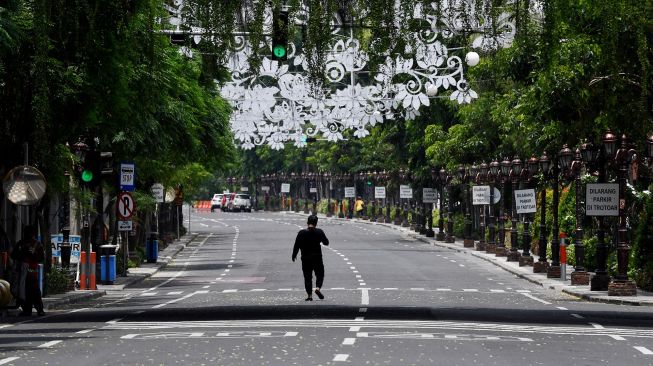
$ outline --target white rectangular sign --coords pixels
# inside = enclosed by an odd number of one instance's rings
[[[248,190],[249,190],[247,186],[241,186],[241,192],[248,192]]]
[[[436,189],[432,188],[423,188],[423,203],[437,203],[437,193]]]
[[[384,186],[375,186],[375,199],[385,199],[386,197],[386,187]]]
[[[262,191],[266,192],[270,191],[270,187],[268,186],[262,186],[261,189]]]
[[[534,189],[525,189],[523,190],[515,190],[514,195],[517,213],[517,214],[521,214],[534,213],[537,211],[536,202],[536,194]]]
[[[344,194],[345,192],[345,198],[354,198],[355,196],[355,187],[345,187]]]
[[[315,187],[310,187],[309,190],[310,193],[317,193],[317,188]]]
[[[490,205],[490,186],[473,186],[472,195],[472,205]]]
[[[69,242],[71,246],[71,263],[77,263],[79,260],[81,249],[81,235],[69,235]],[[51,236],[51,241],[52,257],[61,257],[61,245],[63,241],[63,234],[57,234]]]
[[[132,221],[118,221],[118,231],[124,232],[125,231],[132,231]]]
[[[151,190],[152,194],[155,199],[157,203],[163,203],[164,201],[164,189],[163,185],[159,183],[156,183],[152,185]]]
[[[586,186],[586,216],[619,216],[619,183],[588,183]]]
[[[400,185],[400,198],[403,199],[412,199],[413,197],[412,187],[411,189],[410,186],[406,185]]]
[[[281,186],[281,193],[289,193],[290,191],[290,184],[288,183],[282,183]]]

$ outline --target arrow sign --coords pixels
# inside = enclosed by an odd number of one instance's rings
[[[117,206],[118,214],[121,218],[128,219],[132,216],[135,210],[135,204],[134,200],[132,196],[129,192],[123,192],[119,194],[117,201]]]

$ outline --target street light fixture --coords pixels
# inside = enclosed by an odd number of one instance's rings
[[[574,177],[575,185],[575,197],[576,209],[575,213],[576,219],[576,223],[574,247],[575,251],[575,268],[571,275],[571,285],[589,285],[590,282],[590,278],[589,274],[584,267],[585,257],[585,248],[583,242],[583,229],[582,225],[583,217],[583,212],[581,207],[582,201],[581,194],[582,190],[581,173],[582,157],[580,149],[576,149],[575,155],[571,167],[571,171]]]
[[[546,252],[547,248],[546,215],[546,183],[548,179],[551,162],[545,151],[539,159],[539,167],[542,174],[542,185],[540,195],[540,224],[539,229],[538,252],[539,260],[533,264],[533,273],[546,273],[549,266]]]
[[[533,258],[530,252],[532,238],[530,232],[530,213],[524,213],[523,218],[522,255],[519,259],[519,266],[533,266]],[[526,170],[524,171],[522,183],[525,183],[527,189],[530,188],[532,177],[537,173],[539,160],[533,155],[526,161]]]
[[[517,231],[518,216],[516,208],[515,192],[518,188],[518,186],[522,172],[523,166],[521,159],[517,156],[515,156],[511,163],[512,169],[510,175],[510,179],[512,184],[511,213],[511,228],[510,233],[511,245],[510,250],[507,254],[507,261],[519,261],[521,256],[518,250],[518,229]]]
[[[490,203],[488,206],[489,220],[489,236],[486,248],[486,253],[496,253],[496,220],[493,207],[495,198],[494,191],[494,184],[500,170],[500,163],[495,159],[489,164],[488,169],[487,182],[489,183]]]
[[[486,209],[485,205],[480,205],[480,215],[479,222],[480,220],[479,235],[480,237],[475,250],[484,251],[486,246],[486,217],[485,213]],[[487,178],[488,170],[488,165],[483,162],[478,168],[478,172],[476,182],[478,184],[483,184]]]
[[[501,195],[503,199],[499,206],[499,221],[498,225],[499,229],[499,241],[495,251],[496,257],[505,257],[507,254],[505,244],[505,228],[507,205],[508,200],[505,193],[506,183],[509,178],[512,164],[510,160],[505,156],[503,160],[500,164],[499,181],[501,188]]]

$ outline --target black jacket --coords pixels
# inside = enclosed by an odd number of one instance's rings
[[[321,257],[322,255],[320,243],[325,245],[329,245],[329,241],[323,231],[318,228],[309,228],[307,229],[303,229],[298,232],[294,246],[292,256],[293,260],[297,255],[300,249],[301,251],[301,256],[302,260],[307,259],[311,259]]]

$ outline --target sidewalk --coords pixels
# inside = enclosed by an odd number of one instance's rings
[[[412,230],[397,225],[386,223],[378,223],[354,218],[353,220],[345,219],[334,217],[328,218],[332,220],[350,221],[363,224],[374,225],[379,225],[392,228],[418,240],[436,246],[446,248],[471,255],[490,262],[519,277],[544,287],[562,292],[588,301],[606,303],[627,305],[646,306],[653,306],[653,293],[637,289],[637,296],[608,296],[607,291],[590,291],[590,286],[571,286],[570,275],[574,267],[567,266],[567,280],[546,278],[546,273],[533,273],[533,266],[528,266],[520,267],[518,262],[508,262],[505,257],[496,257],[495,254],[489,254],[484,251],[477,251],[472,248],[464,248],[462,240],[457,240],[453,243],[446,243],[438,241],[434,238],[428,238]],[[326,218],[324,214],[319,214],[320,218]],[[533,256],[537,261],[537,255]],[[288,213],[295,214],[293,211]]]
[[[61,294],[50,295],[43,298],[44,306],[45,310],[61,308],[66,305],[84,302],[105,295],[107,290],[121,290],[129,286],[140,282],[151,276],[167,265],[195,236],[194,234],[181,237],[178,241],[176,240],[159,253],[157,263],[143,263],[140,267],[128,269],[128,273],[127,277],[118,276],[113,285],[97,285],[97,290],[76,290]]]

